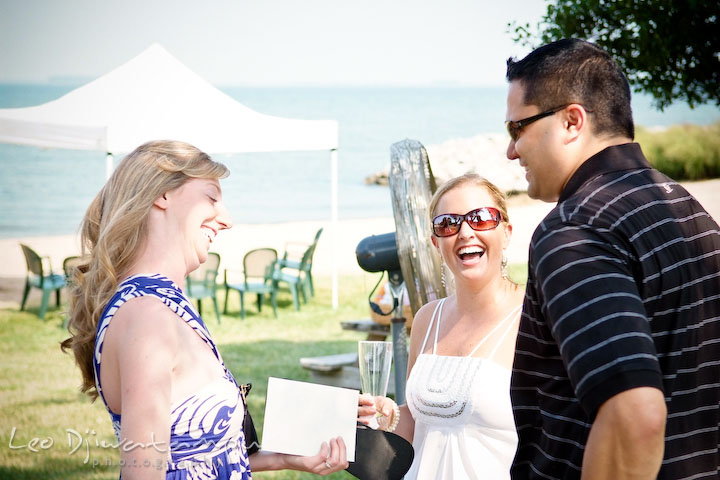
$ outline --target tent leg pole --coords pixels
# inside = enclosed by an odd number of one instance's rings
[[[108,152],[106,156],[106,180],[108,180],[111,176],[114,169],[113,162],[113,154],[109,152]]]
[[[331,256],[332,276],[332,308],[335,309],[338,307],[338,270],[337,261],[338,253],[337,249],[338,237],[338,157],[337,150],[334,149],[330,151],[331,157],[331,203],[332,239],[332,252]]]

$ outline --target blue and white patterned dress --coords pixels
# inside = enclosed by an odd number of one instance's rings
[[[205,480],[220,479],[241,480],[252,479],[242,426],[244,415],[244,406],[241,394],[235,379],[226,367],[203,321],[180,289],[169,278],[159,275],[136,275],[122,282],[104,310],[97,329],[94,357],[95,380],[98,392],[110,414],[116,437],[120,443],[121,415],[116,414],[107,407],[100,381],[100,367],[105,333],[113,316],[124,303],[133,298],[149,295],[157,297],[190,326],[211,349],[225,370],[224,377],[205,386],[188,397],[173,404],[171,410],[170,448],[167,459],[167,480]]]

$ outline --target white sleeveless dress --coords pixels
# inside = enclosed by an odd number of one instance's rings
[[[420,353],[411,371],[406,388],[407,405],[415,421],[413,445],[415,452],[414,462],[404,479],[412,480],[510,479],[509,469],[518,443],[510,399],[510,370],[493,361],[493,357],[512,327],[521,307],[517,307],[501,322],[465,357],[435,355],[444,298],[435,307],[421,350],[425,350],[429,334],[435,321],[435,342],[431,354]],[[504,329],[502,336],[488,358],[473,358],[478,348],[499,329]]]

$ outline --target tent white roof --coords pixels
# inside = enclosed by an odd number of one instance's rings
[[[54,101],[34,107],[0,109],[0,142],[59,148],[99,150],[116,154],[130,151],[146,141],[154,139],[178,139],[188,142],[209,153],[326,150],[336,149],[338,145],[338,126],[335,120],[305,120],[281,118],[255,112],[222,92],[189,69],[158,44],[154,44],[136,57],[108,73]]]
[[[256,112],[228,96],[186,67],[158,44],[154,44],[136,57],[97,79],[53,101],[34,107],[0,109],[0,142],[54,148],[97,150],[113,154],[126,153],[149,140],[171,139],[189,142],[207,153],[221,153],[320,150],[330,150],[331,185],[332,255],[333,270],[332,287],[332,305],[338,305],[337,244],[337,164],[338,126],[335,120],[307,120],[280,118]],[[112,156],[108,154],[108,172],[112,167]]]

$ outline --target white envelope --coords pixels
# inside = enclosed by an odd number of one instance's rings
[[[317,455],[322,443],[341,436],[347,448],[347,460],[351,462],[355,461],[355,450],[358,398],[359,392],[355,390],[270,377],[268,383],[262,441],[262,449],[274,452],[307,456]]]

